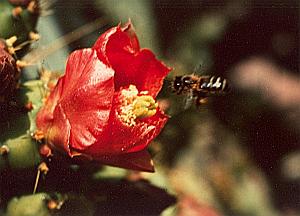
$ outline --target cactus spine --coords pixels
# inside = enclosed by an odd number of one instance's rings
[[[39,0],[23,1],[14,1],[2,0],[0,3],[0,38],[4,38],[7,39],[13,36],[17,36],[17,40],[14,45],[17,46],[27,41],[32,40],[32,32],[35,32],[35,30],[40,13]],[[19,57],[23,56],[28,49],[21,49],[17,54],[18,58]]]

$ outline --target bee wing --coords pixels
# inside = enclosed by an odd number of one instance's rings
[[[189,108],[190,108],[193,103],[195,99],[193,93],[193,92],[191,89],[185,98],[184,103],[184,110],[188,109]]]
[[[193,75],[195,73],[199,73],[201,71],[202,67],[202,63],[198,63],[194,68],[193,71]]]

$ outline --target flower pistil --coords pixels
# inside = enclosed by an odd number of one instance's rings
[[[139,92],[135,85],[130,85],[129,88],[121,90],[121,106],[118,112],[118,115],[122,122],[129,126],[135,126],[136,124],[136,119],[140,119],[148,117],[150,117],[156,114],[157,109],[158,105],[153,97],[149,95],[147,95],[148,91]]]

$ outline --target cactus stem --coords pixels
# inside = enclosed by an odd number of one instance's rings
[[[35,194],[37,189],[38,184],[41,173],[42,174],[46,175],[48,173],[49,169],[46,163],[44,162],[42,162],[38,167],[37,175],[36,178],[33,191],[33,194]]]
[[[19,7],[16,7],[12,9],[12,13],[13,17],[16,17],[14,18],[19,17],[23,10],[22,7],[18,6]]]
[[[6,145],[2,145],[0,148],[0,155],[7,155],[9,152],[9,147]]]

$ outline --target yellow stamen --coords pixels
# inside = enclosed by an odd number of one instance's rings
[[[123,89],[121,92],[122,97],[123,95],[122,101],[122,105],[118,114],[121,120],[126,124],[130,126],[132,126],[136,125],[136,119],[147,118],[145,117],[150,117],[156,114],[156,112],[158,105],[155,101],[153,97],[145,94],[147,92],[142,92],[139,94],[143,93],[142,95],[138,95],[139,93],[135,85],[130,85],[128,89]]]
[[[138,118],[143,118],[153,116],[156,112],[158,105],[152,97],[148,95],[144,95],[142,96],[138,96],[135,100],[133,104],[133,111],[134,115]]]

